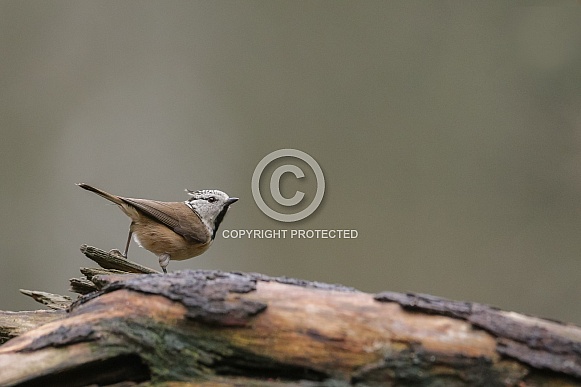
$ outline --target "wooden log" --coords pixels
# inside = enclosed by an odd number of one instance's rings
[[[5,311],[0,311],[0,345],[11,339],[54,320],[65,317],[66,315],[65,310],[39,310],[35,311],[23,311],[19,312]]]
[[[0,385],[57,383],[63,385],[109,384],[127,382],[187,382],[199,385],[253,385],[266,386],[294,385],[503,386],[581,385],[581,328],[504,311],[478,304],[455,302],[424,295],[389,293],[369,294],[341,286],[253,274],[212,271],[179,271],[164,275],[95,275],[92,279],[101,289],[74,301],[66,318],[54,321],[19,336],[0,347]]]

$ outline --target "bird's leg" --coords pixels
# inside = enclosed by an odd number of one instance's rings
[[[131,241],[131,239],[133,232],[131,228],[130,228],[126,244],[123,256],[126,258],[127,258],[128,249]]]
[[[165,254],[161,254],[159,257],[158,255],[159,263],[164,273],[168,274],[167,273],[166,267],[168,266],[170,259],[170,255],[166,253]]]
[[[127,241],[125,248],[124,253],[122,253],[117,249],[113,249],[109,251],[109,254],[112,254],[126,259],[127,257],[128,249],[130,244],[131,238],[133,231],[130,229]]]

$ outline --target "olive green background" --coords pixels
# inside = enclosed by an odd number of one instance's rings
[[[581,5],[575,1],[528,2],[394,1],[349,2],[345,1],[4,1],[0,1],[0,209],[0,310],[36,309],[38,305],[17,292],[21,288],[67,293],[69,279],[90,263],[78,251],[83,242],[105,249],[124,247],[129,220],[113,205],[73,185],[81,180],[119,195],[165,200],[185,200],[183,189],[217,188],[240,198],[226,218],[221,229],[357,229],[358,239],[225,239],[220,232],[211,250],[196,259],[170,264],[169,269],[197,268],[260,272],[349,285],[372,293],[383,290],[424,292],[454,299],[477,301],[516,311],[581,323]],[[266,154],[281,148],[300,149],[315,158],[325,173],[326,190],[322,205],[311,217],[296,223],[280,223],[265,216],[253,201],[250,182],[255,167]],[[280,185],[288,198],[301,189],[311,200],[315,187],[311,172],[302,180],[285,173]],[[156,257],[132,244],[129,258],[157,268]],[[269,177],[265,175],[261,184],[267,198]],[[264,171],[292,161],[284,159]]]

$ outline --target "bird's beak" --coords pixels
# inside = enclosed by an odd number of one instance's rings
[[[240,199],[235,197],[229,197],[231,198],[227,199],[227,204],[228,206],[234,203]]]

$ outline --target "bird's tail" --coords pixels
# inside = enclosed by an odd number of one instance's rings
[[[104,191],[84,183],[77,183],[77,187],[78,186],[86,190],[93,192],[106,199],[114,203],[119,205],[123,205],[125,204],[121,199],[120,197],[110,194]]]

